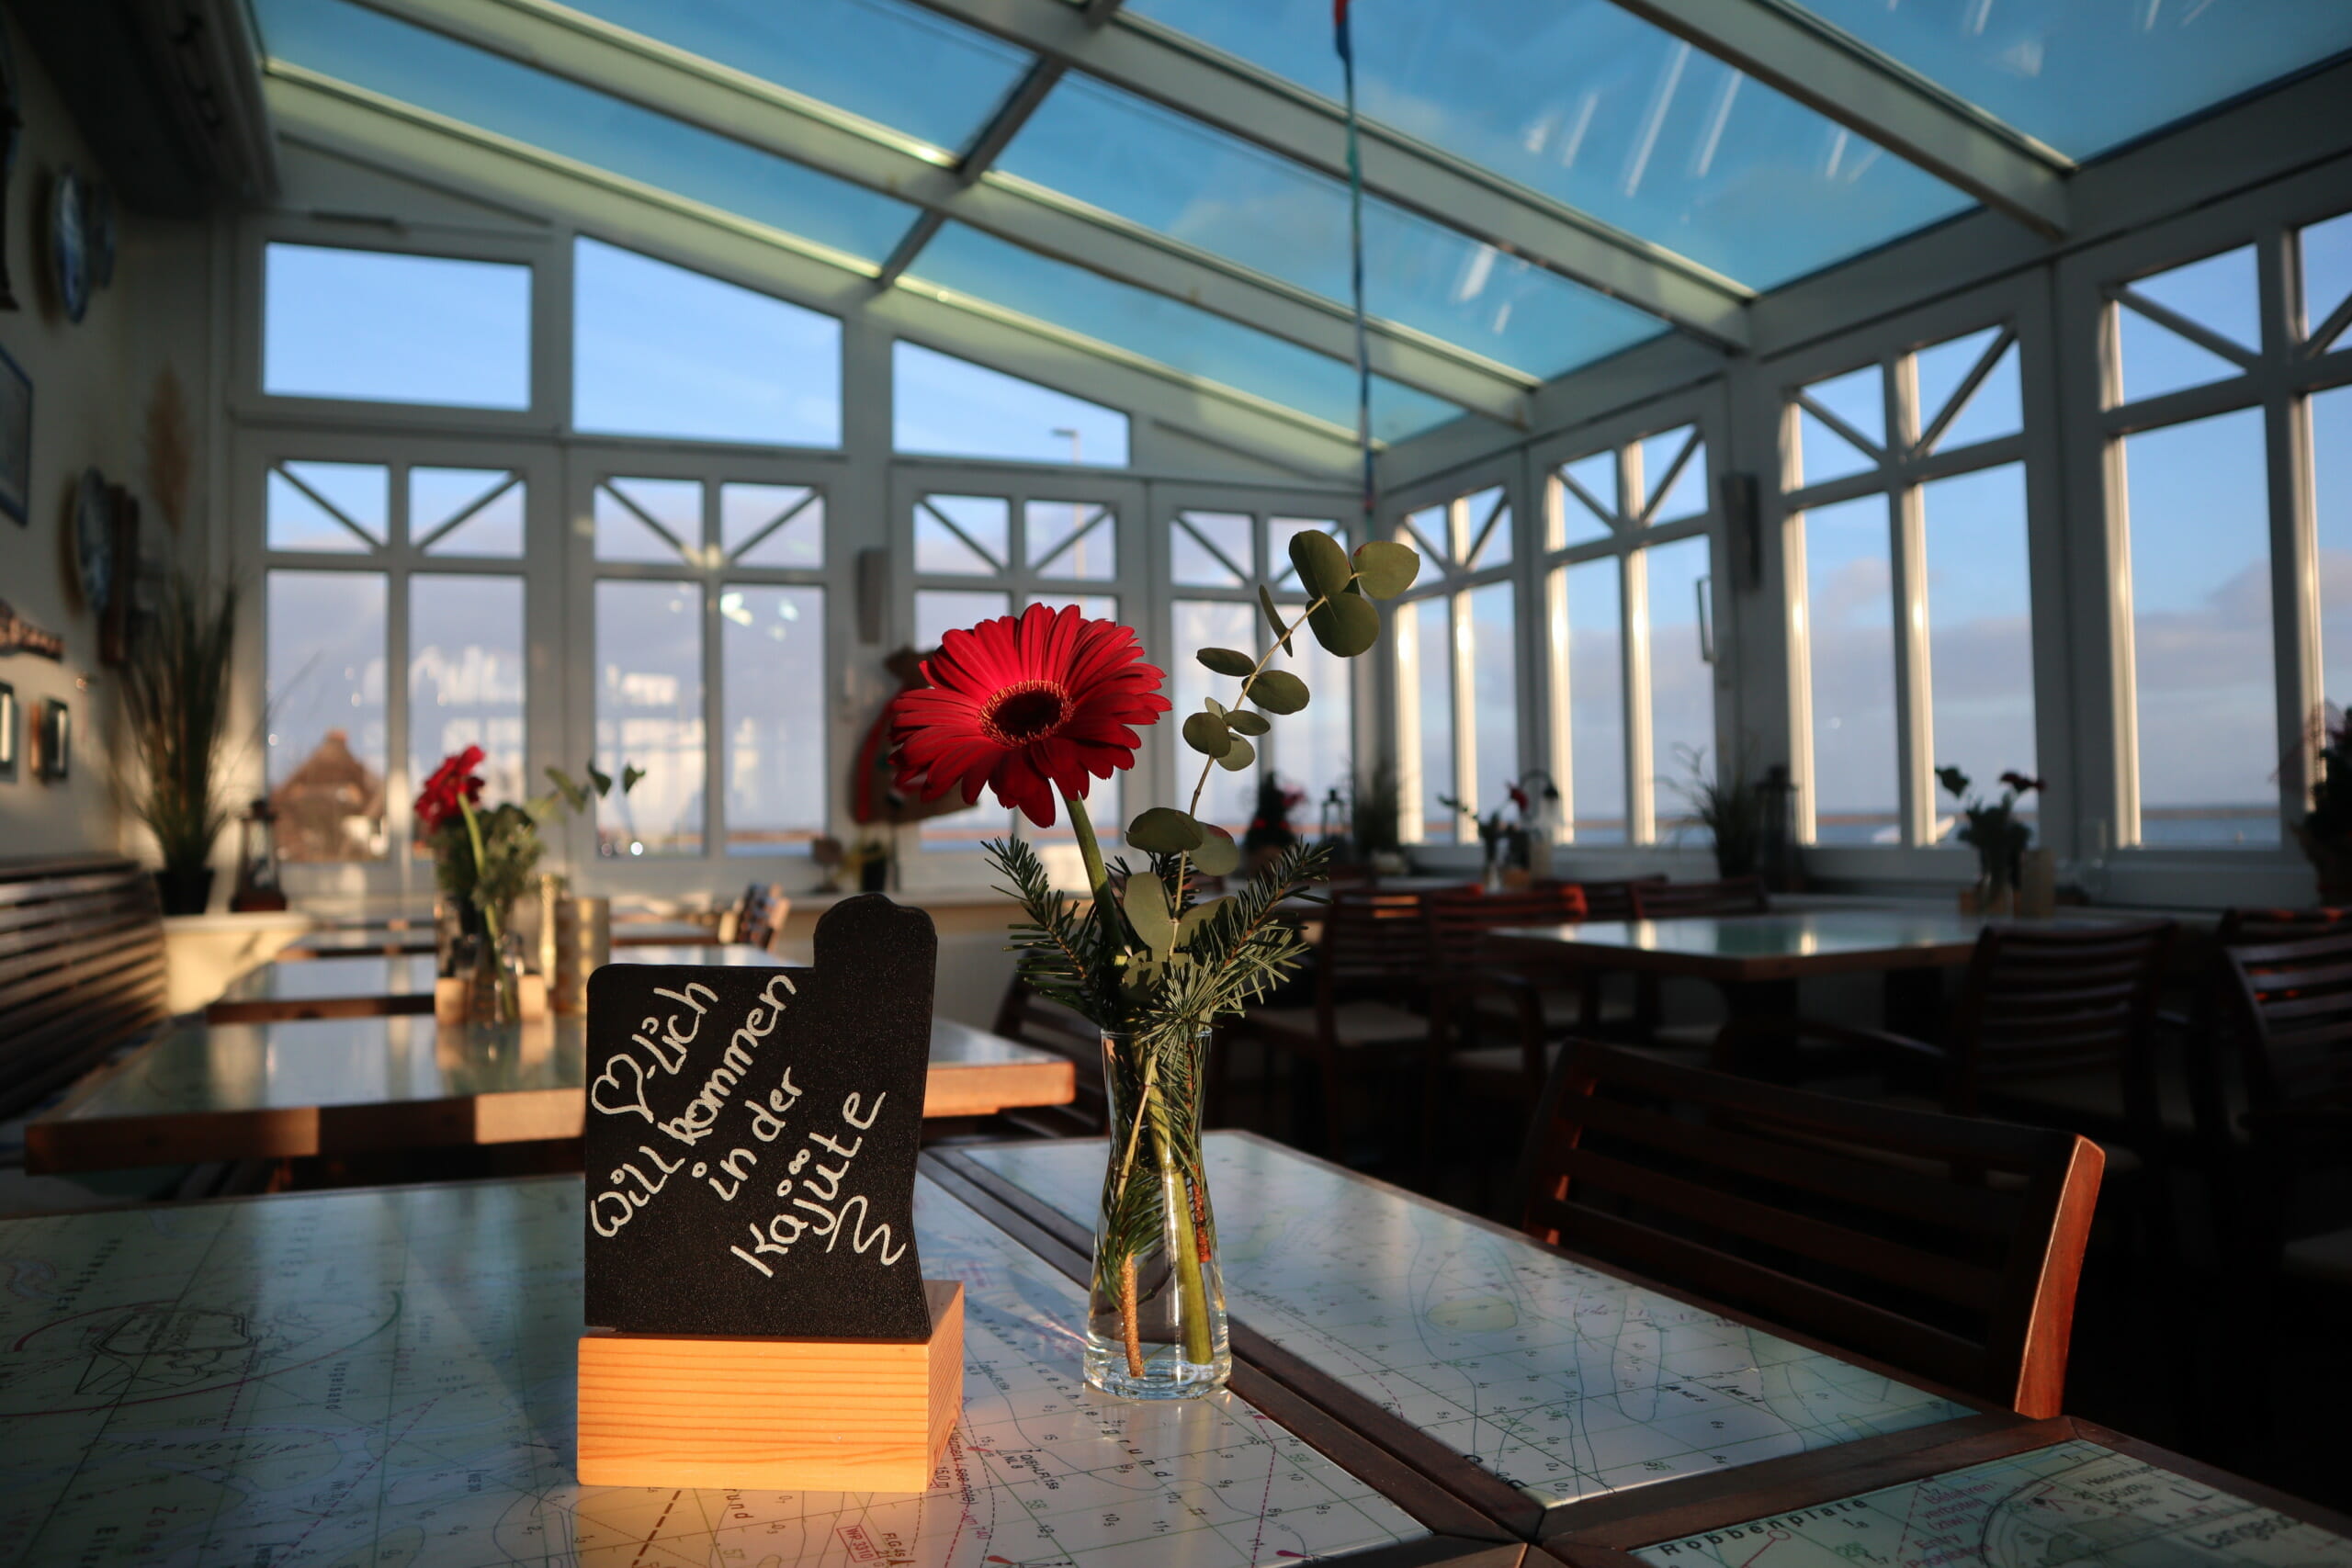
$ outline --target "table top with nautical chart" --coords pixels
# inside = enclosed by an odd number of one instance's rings
[[[834,1495],[580,1487],[573,1479],[575,1346],[582,1324],[582,1187],[577,1178],[293,1195],[1,1222],[0,1561],[152,1565],[268,1562],[275,1568],[473,1568],[503,1563],[1042,1565],[1227,1568],[1336,1555],[1363,1564],[1469,1562],[1495,1547],[1441,1533],[1232,1392],[1182,1404],[1121,1404],[1085,1389],[1077,1375],[1085,1298],[1067,1277],[930,1180],[917,1185],[916,1224],[923,1272],[964,1283],[967,1311],[964,1416],[928,1493]]]
[[[2098,1568],[2352,1568],[2352,1540],[2322,1524],[2300,1518],[2152,1459],[2078,1437],[1873,1490],[1787,1509],[1634,1549],[1631,1555],[1654,1568],[2052,1568],[2062,1563]]]
[[[1939,1394],[1582,1264],[1459,1212],[1249,1135],[1213,1133],[1204,1140],[1229,1308],[1235,1322],[1546,1510],[1683,1477],[1961,1420],[1977,1412]],[[1105,1157],[1101,1141],[1064,1140],[965,1148],[957,1155],[1081,1227],[1091,1227]]]

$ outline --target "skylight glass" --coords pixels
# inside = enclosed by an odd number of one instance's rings
[[[883,259],[916,215],[913,207],[740,143],[341,0],[257,0],[256,10],[269,55],[403,102],[724,210],[869,262]]]
[[[2074,158],[2092,156],[2352,47],[2352,6],[2337,4],[2279,5],[2274,0],[2216,0],[2168,5],[2144,0],[2033,0],[2032,4],[1992,5],[1986,0],[1803,0],[1806,8],[2001,119]]]
[[[1033,62],[1025,52],[901,0],[794,0],[786,6],[766,0],[569,0],[578,10],[853,113],[947,151],[959,152],[969,143]]]
[[[1602,0],[1482,0],[1482,4],[1380,6],[1358,11],[1353,23],[1360,104],[1366,115],[1754,287],[1768,288],[1842,260],[1971,207],[1969,198],[1863,139]],[[1336,101],[1342,88],[1327,0],[1128,0],[1128,12],[1167,25]]]
[[[999,169],[1340,302],[1350,299],[1347,187],[1199,122],[1088,78],[1065,77],[998,162]],[[1655,335],[1663,328],[1653,317],[1424,219],[1374,199],[1365,209],[1367,310],[1375,316],[1419,330],[1535,376],[1554,377]]]
[[[1351,430],[1355,423],[1355,372],[1341,362],[1173,299],[1033,254],[952,221],[923,250],[909,275],[915,279],[1070,331],[1184,372],[1270,400]],[[1374,434],[1384,441],[1401,439],[1459,416],[1463,410],[1440,399],[1375,378],[1373,400]]]

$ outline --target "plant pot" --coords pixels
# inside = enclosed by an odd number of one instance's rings
[[[199,915],[207,910],[215,873],[209,866],[190,870],[159,870],[153,874],[164,915],[167,917]]]
[[[1224,1386],[1232,1371],[1225,1301],[1201,1141],[1201,1090],[1204,1083],[1212,1032],[1204,1028],[1142,1036],[1102,1034],[1110,1131],[1102,1208],[1097,1223],[1082,1373],[1090,1386],[1135,1401],[1198,1398]],[[1147,1051],[1159,1054],[1156,1065],[1144,1060]]]

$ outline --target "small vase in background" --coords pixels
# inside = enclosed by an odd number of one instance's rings
[[[1102,1036],[1110,1130],[1109,1161],[1097,1225],[1083,1370],[1088,1384],[1120,1397],[1145,1401],[1198,1398],[1226,1385],[1232,1371],[1227,1314],[1201,1141],[1201,1098],[1212,1033],[1204,1027],[1193,1032],[1189,1051],[1179,1041],[1161,1046],[1162,1075],[1147,1089],[1131,1036],[1107,1032]]]

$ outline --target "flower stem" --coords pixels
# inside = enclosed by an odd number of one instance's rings
[[[1093,827],[1081,797],[1065,795],[1064,799],[1082,856],[1090,888],[1099,904],[1108,900],[1107,871]]]
[[[1136,1288],[1136,1260],[1131,1254],[1122,1262],[1120,1276],[1120,1303],[1127,1369],[1130,1376],[1140,1379],[1146,1375],[1147,1368],[1141,1345]]]
[[[1209,1363],[1215,1352],[1207,1315],[1204,1281],[1186,1177],[1177,1168],[1169,1137],[1156,1135],[1164,1201],[1170,1217],[1184,1359],[1197,1366]]]

